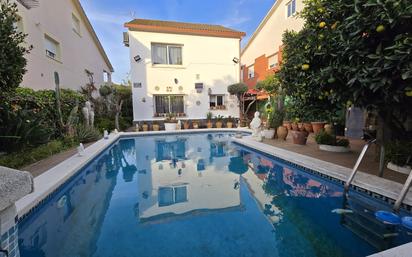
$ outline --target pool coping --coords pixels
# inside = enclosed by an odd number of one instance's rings
[[[297,153],[264,143],[257,141],[250,136],[246,136],[242,138],[233,138],[233,142],[237,143],[275,157],[279,158],[296,165],[315,171],[344,183],[352,171],[351,169],[332,163]],[[352,188],[358,188],[362,191],[369,191],[372,197],[378,198],[382,199],[382,195],[388,203],[393,204],[398,197],[403,186],[402,184],[383,178],[363,172],[360,169],[352,183]],[[403,201],[403,207],[408,207],[408,209],[412,208],[412,193],[410,190]]]
[[[194,129],[186,130],[164,131],[132,132],[120,132],[116,134],[110,133],[108,139],[101,139],[96,142],[85,149],[84,153],[80,157],[77,153],[33,179],[34,191],[19,200],[15,203],[16,207],[16,220],[24,216],[30,212],[51,194],[79,171],[86,165],[104,151],[112,144],[122,137],[132,137],[150,135],[188,134],[195,133],[220,132],[245,132],[250,133],[251,131],[246,128],[234,128],[230,129],[226,128],[220,129]]]

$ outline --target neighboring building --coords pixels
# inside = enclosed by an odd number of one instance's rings
[[[27,71],[23,79],[22,86],[37,89],[55,89],[55,72],[59,74],[60,88],[70,88],[76,90],[88,83],[89,79],[85,71],[86,69],[95,74],[94,75],[95,86],[99,86],[106,82],[110,82],[113,68],[98,38],[79,1],[80,0],[41,0],[37,1],[19,0],[18,5],[20,20],[16,25],[17,29],[28,35],[26,41],[28,45],[32,45],[33,48],[27,56]]]
[[[264,80],[269,75],[277,71],[282,61],[282,39],[283,33],[287,30],[292,31],[290,30],[298,31],[302,28],[304,23],[303,19],[297,17],[296,14],[303,9],[303,0],[277,0],[274,4],[249,40],[247,44],[242,50],[241,56],[242,72],[242,79],[250,88],[254,88],[258,81]]]
[[[222,26],[176,22],[136,19],[124,25],[130,30],[124,34],[126,46],[130,47],[131,79],[133,86],[133,98],[134,118],[135,122],[151,120],[163,120],[168,113],[173,113],[184,119],[206,119],[206,113],[210,111],[215,115],[239,117],[239,111],[238,102],[235,96],[231,96],[227,91],[228,85],[240,82],[240,40],[246,34]]]

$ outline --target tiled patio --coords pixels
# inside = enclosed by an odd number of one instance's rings
[[[351,152],[347,153],[339,153],[327,152],[319,150],[316,142],[315,142],[313,134],[310,134],[308,140],[307,145],[304,146],[293,144],[291,136],[289,133],[287,140],[283,141],[275,139],[269,140],[265,139],[264,142],[265,143],[291,151],[336,164],[352,169],[365,143],[363,140],[351,140]],[[365,157],[360,166],[359,170],[371,174],[378,176],[379,164],[379,149],[374,145],[369,148],[369,149],[365,156]],[[388,169],[385,166],[384,174],[384,178],[398,182],[403,184],[408,176]]]

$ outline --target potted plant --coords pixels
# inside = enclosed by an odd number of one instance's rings
[[[314,134],[318,134],[320,131],[324,129],[324,127],[327,123],[328,117],[327,110],[319,110],[315,111],[314,109],[313,113],[315,113],[312,115],[313,117],[311,124],[312,124]]]
[[[305,145],[307,141],[307,138],[309,134],[304,128],[300,130],[292,130],[292,134],[293,142],[294,144]]]
[[[412,142],[395,141],[385,145],[385,158],[388,163],[387,168],[404,174],[408,174],[411,172],[412,164]]]
[[[142,125],[142,128],[144,132],[148,131],[149,127],[149,126],[145,121]]]
[[[183,126],[184,129],[189,129],[190,128],[190,124],[189,120],[185,120],[187,121],[184,121]]]
[[[153,122],[153,123],[152,127],[153,131],[159,131],[160,129],[160,127],[158,123],[157,122]]]
[[[209,111],[206,115],[207,123],[207,128],[213,128],[213,124],[212,122],[213,114],[210,112]]]
[[[299,122],[299,118],[296,117],[296,119],[295,117],[291,125],[291,129],[294,131],[299,131],[298,122]]]
[[[319,146],[319,149],[325,151],[332,152],[336,152],[340,153],[349,152],[350,150],[349,144],[350,144],[349,140],[344,138],[337,138],[336,135],[327,133],[325,130],[321,130],[320,132],[315,135],[315,140]]]
[[[177,129],[177,120],[174,114],[173,113],[169,113],[166,118],[164,124],[166,132],[167,131],[173,131]]]
[[[228,116],[226,123],[226,127],[229,128],[233,128],[233,118],[230,116]]]
[[[217,115],[216,118],[216,123],[215,121],[216,128],[222,128],[223,124],[223,116],[219,115]]]

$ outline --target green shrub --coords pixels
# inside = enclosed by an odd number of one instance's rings
[[[53,140],[46,144],[33,148],[26,148],[18,152],[11,153],[6,155],[0,156],[0,166],[4,166],[18,169],[31,164],[68,149],[76,145],[78,142],[74,140]]]
[[[341,139],[336,137],[335,135],[331,135],[322,130],[322,131],[318,133],[315,135],[315,139],[318,144],[326,145],[337,146],[348,147],[349,145],[349,140],[347,139]]]
[[[385,157],[386,161],[391,162],[399,166],[403,166],[407,165],[412,166],[412,142],[411,142],[394,141],[385,145]]]
[[[95,128],[99,130],[102,134],[104,130],[106,130],[111,131],[115,129],[115,127],[114,118],[101,117],[97,117],[94,124]]]
[[[77,140],[82,143],[87,143],[96,141],[100,139],[101,137],[101,133],[95,128],[84,126],[79,126],[76,132]]]

